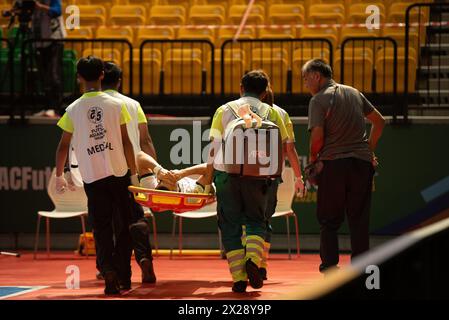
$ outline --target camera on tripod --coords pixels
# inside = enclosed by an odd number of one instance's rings
[[[31,20],[37,3],[33,0],[16,0],[13,5],[12,9],[3,11],[2,14],[3,17],[11,17],[10,20],[9,27],[14,24],[15,18],[18,17],[19,24],[28,24]]]

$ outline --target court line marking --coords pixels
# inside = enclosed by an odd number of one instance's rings
[[[25,290],[11,294],[5,296],[1,296],[0,299],[1,300],[3,300],[12,297],[28,293],[39,290],[47,288],[49,288],[49,286],[16,286],[10,285],[12,286],[0,286],[0,288],[8,287],[19,288],[30,288],[27,290]]]

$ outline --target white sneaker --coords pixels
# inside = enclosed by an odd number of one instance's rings
[[[38,112],[33,114],[33,116],[44,116],[46,112],[46,110],[42,110]]]
[[[44,116],[49,117],[56,117],[56,114],[54,109],[48,109],[50,110],[46,110],[44,114]]]
[[[33,116],[50,117],[56,117],[56,115],[55,110],[51,109],[47,109],[49,110],[42,110],[32,115],[35,115]]]

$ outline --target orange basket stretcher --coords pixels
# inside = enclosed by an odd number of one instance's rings
[[[197,210],[217,200],[214,195],[206,194],[202,194],[184,193],[162,190],[150,189],[132,186],[127,187],[133,193],[135,201],[141,205],[150,208],[153,212],[172,211],[176,213],[180,213]]]

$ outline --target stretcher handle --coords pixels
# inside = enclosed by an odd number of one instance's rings
[[[133,186],[129,186],[128,189],[128,190],[132,192],[136,201],[141,201],[145,202],[149,200],[149,196],[150,196],[148,193],[142,192],[142,188],[137,187]],[[144,188],[143,190],[145,190]]]

